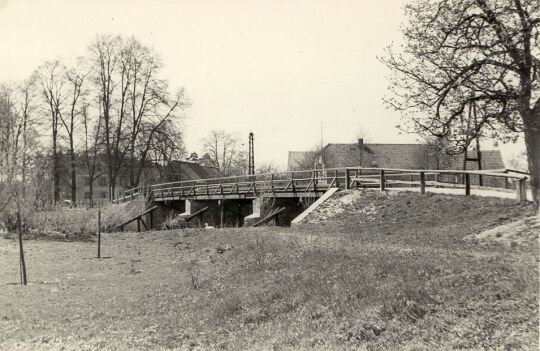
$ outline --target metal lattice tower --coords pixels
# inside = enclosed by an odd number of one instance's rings
[[[476,157],[470,157],[468,154],[468,148],[465,148],[463,163],[463,169],[466,170],[468,161],[473,161],[477,162],[478,170],[482,170],[482,154],[480,148],[480,137],[478,134],[475,136],[476,148]],[[471,107],[470,105],[469,111],[468,126],[470,122],[472,116],[475,132],[478,128],[478,122],[477,117],[476,104],[473,103]],[[483,179],[481,175],[478,176],[480,186],[483,186]]]
[[[255,174],[254,155],[254,136],[253,132],[249,132],[249,144],[248,163],[248,173],[249,175],[253,175]]]

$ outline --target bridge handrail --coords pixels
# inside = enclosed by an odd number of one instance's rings
[[[442,175],[446,174],[461,175],[473,175],[495,177],[524,181],[530,179],[530,175],[525,172],[508,169],[474,170],[449,170],[388,168],[372,167],[339,167],[335,168],[299,170],[275,173],[265,173],[253,175],[245,175],[221,177],[197,179],[154,184],[148,184],[124,191],[123,198],[130,197],[132,198],[135,193],[139,194],[142,189],[152,192],[165,189],[175,189],[184,187],[217,186],[221,185],[224,186],[233,184],[239,186],[250,184],[272,183],[272,184],[290,181],[298,182],[315,181],[328,181],[335,178],[341,182],[344,178],[347,182],[356,178],[352,173],[363,172],[357,177],[379,177],[383,172],[385,177],[400,176],[429,175]],[[310,177],[304,176],[311,173]]]
[[[423,169],[380,168],[372,167],[341,167],[337,168],[315,169],[273,173],[267,173],[252,175],[245,175],[210,178],[160,183],[147,186],[152,189],[156,188],[160,188],[172,185],[194,185],[199,184],[204,185],[208,182],[217,181],[223,182],[229,180],[233,181],[229,183],[237,183],[259,181],[263,181],[259,178],[268,177],[291,176],[285,179],[292,180],[294,174],[304,173],[327,172],[342,172],[358,170],[359,171],[371,171],[398,172],[392,175],[398,175],[402,173],[411,173],[418,174],[422,173],[441,174],[462,174],[479,175],[515,179],[527,179],[527,176],[513,175],[506,173],[502,170],[445,170]],[[237,181],[241,178],[254,178],[253,180],[241,181]],[[273,180],[283,180],[278,178]],[[303,180],[310,178],[300,178]]]

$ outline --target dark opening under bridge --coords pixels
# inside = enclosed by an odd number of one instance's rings
[[[143,193],[153,203],[161,207],[161,218],[173,216],[187,217],[201,211],[200,225],[204,220],[214,226],[242,225],[260,221],[264,216],[264,212],[270,212],[274,209],[284,207],[288,210],[281,211],[280,218],[274,221],[278,224],[290,224],[290,221],[330,189],[348,189],[375,188],[384,191],[388,189],[397,190],[416,190],[424,193],[430,191],[471,194],[471,189],[477,194],[505,197],[511,197],[513,192],[518,201],[527,201],[526,184],[529,176],[525,173],[506,169],[480,171],[400,169],[380,168],[345,167],[341,168],[298,171],[284,173],[249,175],[173,182],[158,184],[127,190],[118,201],[126,201]],[[207,209],[201,212],[202,207]],[[481,186],[476,184],[490,185]]]

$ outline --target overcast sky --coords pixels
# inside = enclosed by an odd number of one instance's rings
[[[386,68],[376,59],[391,42],[400,43],[399,25],[404,21],[402,0],[308,0],[272,1],[252,0],[239,1],[163,0],[0,0],[0,81],[25,79],[43,61],[56,58],[71,59],[86,54],[86,47],[98,33],[133,35],[161,55],[165,64],[164,73],[173,87],[185,87],[192,102],[186,123],[186,140],[188,151],[200,151],[202,139],[210,129],[222,129],[238,133],[247,141],[249,131],[254,131],[256,163],[269,162],[285,166],[288,150],[307,150],[320,141],[322,124],[324,142],[353,142],[361,130],[367,131],[370,142],[393,143],[416,142],[415,135],[400,135],[394,126],[399,122],[399,114],[386,108],[382,102],[386,89]]]

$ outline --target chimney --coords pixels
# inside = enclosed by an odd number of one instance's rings
[[[364,143],[364,142],[363,138],[358,138],[358,144],[360,148],[362,148]]]

